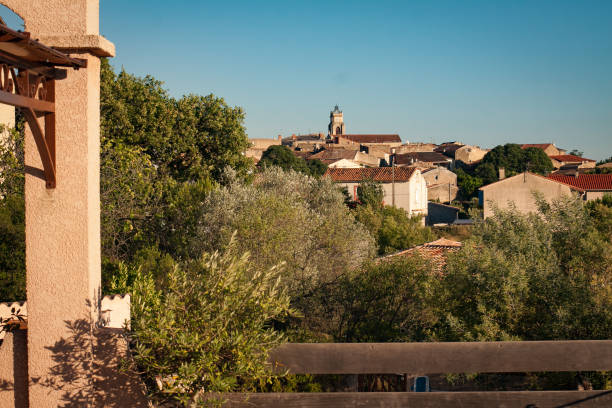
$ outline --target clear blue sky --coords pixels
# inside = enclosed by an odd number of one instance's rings
[[[151,74],[165,83],[171,94],[178,97],[186,93],[215,94],[224,97],[229,104],[243,106],[247,115],[246,124],[249,137],[269,137],[326,130],[329,112],[336,103],[343,109],[348,133],[399,133],[404,141],[457,141],[489,147],[508,142],[554,142],[560,147],[585,151],[585,156],[600,159],[612,155],[612,1],[534,1],[432,1],[289,1],[101,0],[101,32],[118,47],[113,64],[137,75]]]

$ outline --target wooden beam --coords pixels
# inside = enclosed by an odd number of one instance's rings
[[[271,352],[269,362],[280,372],[288,371],[294,374],[389,374],[398,373],[421,374],[529,372],[556,371],[603,371],[612,370],[612,340],[581,341],[472,342],[452,343],[296,343],[283,345]]]
[[[35,140],[37,148],[39,152],[43,166],[47,188],[56,188],[56,176],[54,159],[52,158],[47,141],[34,112],[32,109],[23,109],[23,113]]]
[[[287,393],[225,394],[221,396],[226,402],[223,406],[227,408],[349,408],[360,407],[377,408],[454,408],[458,407],[469,408],[524,408],[528,407],[547,408],[559,408],[564,407],[579,408],[612,407],[612,391],[519,391],[517,392],[441,392],[419,393],[414,392],[354,393],[335,392],[331,393]]]
[[[37,112],[43,112],[47,113],[55,112],[55,103],[34,98],[30,98],[0,90],[0,103],[6,104],[18,107],[31,109]]]

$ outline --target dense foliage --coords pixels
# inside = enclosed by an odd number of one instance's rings
[[[471,239],[466,242],[462,251],[450,257],[447,272],[441,287],[441,303],[446,306],[445,323],[439,333],[440,337],[447,340],[556,339],[608,339],[612,334],[612,248],[610,231],[611,213],[603,204],[594,204],[590,210],[575,198],[564,198],[551,203],[539,201],[539,213],[524,215],[514,209],[496,211],[494,216],[478,224]]]
[[[254,182],[246,185],[228,173],[227,185],[212,192],[201,206],[201,217],[198,221],[196,238],[186,245],[186,256],[193,257],[204,251],[213,251],[225,248],[235,232],[235,248],[240,252],[250,252],[254,263],[261,267],[269,267],[284,261],[284,281],[294,297],[300,297],[313,287],[334,279],[339,275],[358,267],[374,254],[374,243],[367,230],[358,223],[344,204],[344,196],[328,178],[318,179],[291,171],[286,172],[274,166],[264,170],[256,176]]]
[[[411,216],[403,209],[383,204],[384,195],[381,185],[368,179],[359,184],[357,190],[359,202],[355,207],[353,212],[357,220],[364,225],[376,240],[379,255],[386,254],[415,246],[434,239],[434,235],[430,228],[424,226],[422,217],[416,216]]]
[[[223,253],[204,254],[200,259],[180,264],[174,263],[163,277],[162,284],[157,284],[152,273],[138,272],[132,287],[128,288],[132,294],[132,307],[131,334],[134,360],[156,401],[161,402],[175,401],[187,406],[212,405],[204,398],[208,393],[252,390],[269,378],[266,362],[268,351],[282,342],[282,334],[272,329],[269,323],[275,319],[283,319],[290,313],[289,298],[279,285],[279,268],[259,269],[251,263],[247,254],[237,257],[231,249]]]
[[[327,169],[327,165],[317,159],[307,160],[304,159],[295,155],[288,147],[280,145],[273,145],[263,152],[262,156],[258,164],[259,168],[264,168],[272,166],[276,166],[286,170],[291,170],[313,176],[314,177],[321,177]]]
[[[9,301],[25,299],[25,213],[24,190],[23,140],[21,132],[22,128],[19,125],[17,129],[5,129],[0,127],[1,140],[0,145],[0,301]]]

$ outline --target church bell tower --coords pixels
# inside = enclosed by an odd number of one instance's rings
[[[345,125],[343,119],[343,113],[339,108],[337,104],[332,112],[330,112],[330,122],[328,128],[330,136],[335,136],[345,134]]]

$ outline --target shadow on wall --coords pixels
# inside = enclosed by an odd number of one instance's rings
[[[28,380],[27,369],[27,332],[24,330],[17,330],[7,333],[0,347],[0,406],[5,407],[9,407],[24,408],[28,407],[28,389],[27,384]]]
[[[129,365],[129,355],[128,342],[124,335],[124,329],[108,328],[96,328],[88,318],[65,323],[70,336],[57,342],[52,346],[46,348],[52,352],[52,357],[55,364],[50,369],[49,375],[43,378],[31,378],[32,382],[62,393],[59,407],[81,407],[85,406],[104,407],[148,407],[144,391],[144,387],[138,375]],[[86,372],[91,373],[86,382],[81,381]]]
[[[30,385],[47,388],[60,396],[59,407],[149,407],[140,376],[130,366],[128,342],[123,329],[99,327],[88,317],[74,321],[64,321],[68,335],[47,348],[52,354],[53,364],[46,376],[30,379]],[[17,330],[7,334],[0,348],[0,407],[28,407],[27,338],[27,330]]]

